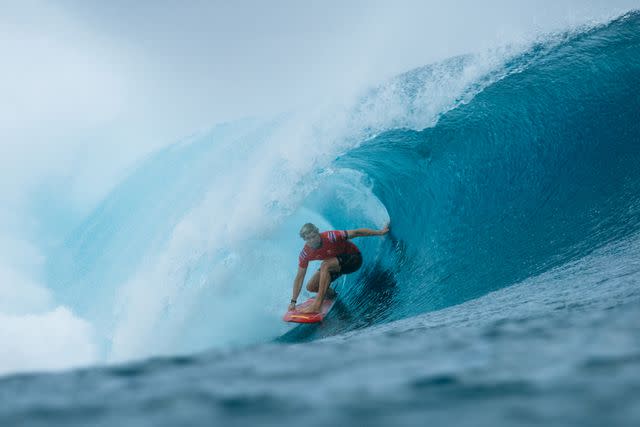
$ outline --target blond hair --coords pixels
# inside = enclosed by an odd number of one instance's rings
[[[318,227],[311,223],[305,223],[300,230],[299,235],[300,233],[300,237],[304,239],[307,234],[311,232],[313,232],[318,233],[319,231]]]

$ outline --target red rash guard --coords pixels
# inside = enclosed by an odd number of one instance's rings
[[[338,256],[344,254],[355,254],[360,252],[356,245],[349,241],[348,238],[347,231],[341,230],[333,230],[320,233],[322,243],[319,249],[315,249],[305,244],[299,256],[299,267],[307,269],[309,261],[318,260],[322,260]]]

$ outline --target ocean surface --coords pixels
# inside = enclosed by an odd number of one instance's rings
[[[92,356],[74,370],[9,372],[0,377],[0,426],[64,426],[285,425],[452,425],[640,426],[640,13],[632,12],[608,22],[549,35],[523,47],[456,57],[409,71],[364,92],[347,105],[284,113],[273,118],[252,118],[214,126],[141,159],[85,220],[71,227],[63,240],[49,246],[44,280],[64,312],[88,325],[87,341],[63,350],[71,354],[90,345]],[[304,222],[314,222],[322,229],[379,228],[390,220],[390,235],[355,240],[365,255],[363,269],[336,282],[338,301],[323,324],[293,325],[280,321],[289,301],[301,245],[297,232]]]

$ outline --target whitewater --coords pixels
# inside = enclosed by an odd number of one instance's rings
[[[2,271],[0,326],[3,338],[0,425],[202,425],[217,421],[224,425],[300,423],[310,424],[416,425],[425,423],[467,425],[636,425],[640,420],[640,126],[640,13],[632,11],[617,18],[545,35],[526,43],[458,56],[406,71],[354,95],[349,102],[301,108],[270,116],[252,117],[211,126],[138,159],[87,215],[74,224],[50,206],[52,195],[45,190],[32,195],[33,210],[49,212],[40,226],[65,230],[64,238],[47,241],[37,262],[43,268],[37,282],[20,279],[14,270]],[[338,302],[323,324],[294,326],[283,322],[302,244],[297,231],[307,221],[326,229],[378,228],[390,221],[388,237],[357,240],[365,259],[363,269],[337,281]],[[12,303],[11,277],[22,283],[21,306]],[[33,250],[18,244],[5,260]]]

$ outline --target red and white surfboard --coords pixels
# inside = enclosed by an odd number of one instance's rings
[[[319,313],[300,313],[299,310],[312,304],[315,300],[315,298],[311,298],[303,303],[296,306],[294,310],[286,312],[282,320],[287,322],[306,323],[314,323],[321,322],[332,307],[335,301],[325,298],[323,302]]]

